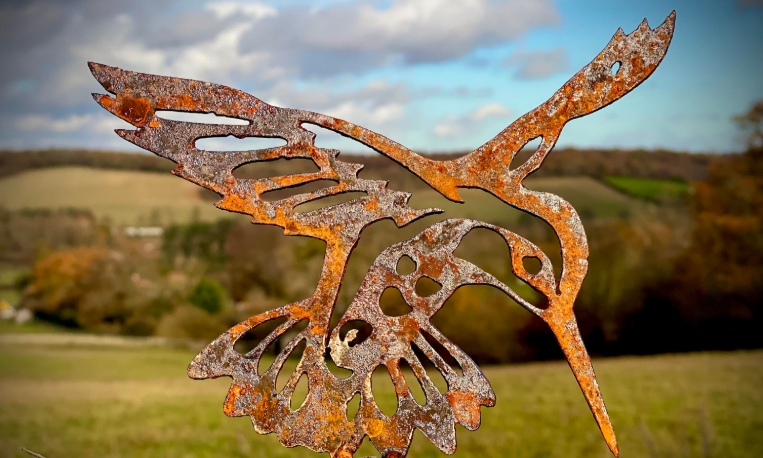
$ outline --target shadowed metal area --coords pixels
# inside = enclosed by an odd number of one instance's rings
[[[573,313],[573,304],[587,270],[588,245],[583,227],[574,207],[558,196],[525,188],[522,182],[542,164],[568,121],[595,111],[624,96],[652,74],[667,52],[674,31],[675,12],[654,30],[645,21],[629,36],[619,29],[601,53],[543,104],[526,114],[475,151],[451,161],[432,161],[385,137],[343,120],[307,111],[275,107],[241,91],[212,83],[132,72],[90,62],[92,74],[112,96],[93,94],[97,103],[138,129],[116,131],[122,138],[178,164],[172,173],[221,195],[217,208],[252,215],[252,223],[281,226],[286,234],[323,239],[327,248],[319,282],[312,296],[250,318],[225,332],[200,352],[189,365],[188,374],[194,380],[227,376],[233,380],[223,406],[228,416],[250,416],[257,433],[275,433],[282,444],[289,447],[300,445],[341,458],[352,457],[366,435],[384,457],[405,457],[416,427],[445,454],[456,452],[456,423],[472,431],[480,426],[482,406],[494,406],[496,396],[482,372],[468,356],[430,323],[430,319],[460,285],[486,284],[498,288],[550,325],[612,453],[619,455],[615,434]],[[321,126],[356,140],[395,160],[450,200],[461,202],[457,188],[478,188],[491,193],[509,205],[537,216],[552,226],[560,242],[563,261],[558,283],[549,258],[533,243],[505,229],[475,220],[449,219],[430,226],[412,239],[389,247],[375,260],[341,321],[332,328],[330,321],[349,256],[365,227],[383,219],[392,219],[399,227],[441,210],[410,208],[409,193],[389,190],[386,182],[358,178],[362,165],[338,161],[338,150],[316,148],[313,133],[302,126],[307,123]],[[463,237],[474,228],[487,228],[501,235],[510,249],[513,273],[545,297],[548,307],[535,308],[500,280],[453,254]],[[307,158],[319,167],[317,172],[257,179],[237,179],[232,172],[246,163],[278,159]],[[285,139],[285,146],[251,151],[208,151],[195,148],[199,138],[236,136]],[[398,410],[389,417],[378,407],[371,388],[373,371],[383,364],[390,373],[398,400]],[[234,350],[234,345],[247,331],[279,317],[287,319],[245,356]],[[160,110],[213,114],[238,120],[236,124],[205,124],[176,121],[156,116]],[[380,297],[387,287],[397,287],[412,310],[407,315],[386,317],[380,307]],[[268,370],[258,373],[258,364],[268,345],[305,320],[307,324],[284,347]],[[261,197],[268,191],[298,186],[320,180],[334,181],[334,186],[270,202]],[[365,192],[363,197],[310,211],[296,213],[295,208],[304,203],[348,192]],[[288,356],[304,342],[304,350],[284,389],[278,390],[275,382]],[[427,397],[423,406],[415,400],[400,369],[402,359],[411,368]],[[524,163],[511,168],[515,155],[526,143],[540,136],[541,142],[535,153]],[[299,379],[306,375],[309,391],[303,405],[293,410],[290,403]],[[419,297],[414,286],[422,276],[434,280],[442,287],[431,296]],[[445,394],[437,389],[423,368],[430,362],[448,383]],[[360,320],[373,329],[363,340],[354,329],[341,337],[340,327]],[[456,372],[423,335],[427,334],[439,342],[462,369]],[[415,271],[403,275],[396,271],[397,262],[406,256],[416,263]],[[541,260],[541,270],[532,275],[524,269],[522,260],[529,257]],[[327,368],[326,357],[353,374],[340,379]],[[359,394],[361,407],[351,421],[347,413],[349,401]]]

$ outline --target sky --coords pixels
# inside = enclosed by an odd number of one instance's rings
[[[480,146],[524,113],[541,104],[601,50],[620,26],[628,34],[645,18],[656,28],[674,8],[678,12],[673,42],[664,62],[647,81],[613,105],[567,125],[558,143],[561,147],[666,149],[699,152],[741,151],[744,138],[731,119],[763,96],[763,0],[364,0],[291,0],[248,2],[221,0],[124,0],[4,1],[0,4],[0,36],[3,42],[0,75],[0,149],[79,148],[137,150],[114,134],[113,129],[131,127],[94,104],[90,92],[105,92],[89,74],[88,60],[136,71],[210,81],[238,88],[274,105],[322,112],[374,130],[417,151],[464,151]],[[363,146],[338,136],[318,134],[317,145],[361,153]],[[234,149],[266,147],[264,143],[246,144],[239,140]],[[209,140],[211,147],[230,146],[222,140]]]

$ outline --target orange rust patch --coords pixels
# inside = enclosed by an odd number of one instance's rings
[[[134,97],[124,94],[117,94],[117,114],[121,117],[134,125],[139,126],[146,122],[151,111],[151,104],[148,99],[139,97]]]
[[[376,437],[380,435],[384,430],[385,422],[378,419],[373,418],[369,419],[364,419],[362,425],[363,429],[369,437]]]
[[[480,404],[476,393],[457,391],[449,391],[446,396],[453,409],[453,411],[457,421],[466,425],[478,425],[480,420]]]

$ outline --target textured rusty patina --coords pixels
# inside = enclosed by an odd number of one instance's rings
[[[673,12],[661,26],[651,30],[645,21],[629,36],[619,29],[604,50],[541,106],[527,113],[474,152],[450,161],[432,161],[381,135],[342,120],[312,112],[271,106],[244,92],[211,83],[131,72],[91,62],[92,74],[113,96],[93,94],[97,103],[138,129],[116,131],[122,138],[178,164],[173,173],[221,195],[217,208],[251,215],[253,223],[281,226],[286,234],[312,237],[325,241],[327,246],[319,284],[310,297],[253,317],[231,328],[201,351],[188,367],[189,377],[200,379],[227,376],[233,379],[223,410],[229,416],[250,416],[258,433],[275,433],[284,446],[302,445],[338,457],[352,457],[367,435],[384,457],[405,457],[416,427],[445,454],[456,451],[455,424],[474,430],[480,426],[480,407],[495,405],[493,389],[475,363],[431,324],[430,319],[460,285],[483,284],[497,287],[548,324],[556,336],[611,451],[619,455],[615,435],[573,314],[573,304],[587,270],[588,247],[581,221],[572,206],[557,195],[525,189],[523,180],[539,167],[556,142],[566,122],[613,103],[646,79],[662,61],[672,39],[675,17]],[[412,239],[389,247],[376,259],[339,324],[331,328],[330,320],[349,256],[365,226],[390,217],[399,227],[440,210],[410,208],[408,193],[389,190],[386,182],[357,178],[362,166],[337,160],[337,151],[315,147],[313,133],[301,126],[306,123],[324,127],[354,139],[397,161],[447,198],[460,202],[459,187],[484,189],[510,205],[541,218],[553,228],[560,241],[563,263],[558,283],[549,258],[533,243],[503,228],[473,220],[449,219],[431,226]],[[535,307],[498,279],[453,254],[464,235],[478,226],[500,233],[510,248],[513,273],[547,298],[547,308]],[[233,171],[244,164],[280,158],[309,158],[320,168],[319,172],[260,179],[234,178]],[[259,150],[216,152],[196,149],[196,139],[227,136],[284,138],[286,146]],[[383,364],[391,375],[399,403],[396,413],[388,417],[378,407],[371,389],[372,373]],[[248,121],[248,125],[203,124],[168,120],[156,115],[161,110],[215,114]],[[234,343],[251,329],[276,318],[287,319],[245,356],[234,350]],[[396,287],[413,310],[400,318],[385,315],[378,304],[384,289]],[[270,368],[260,373],[258,366],[266,347],[303,321],[308,324],[284,347]],[[265,192],[330,179],[335,186],[270,202],[261,198]],[[302,213],[294,212],[302,203],[348,192],[364,192],[366,197]],[[304,341],[300,362],[281,391],[276,388],[276,379],[287,358]],[[399,366],[403,359],[413,370],[427,397],[423,406],[414,399]],[[414,347],[431,362],[447,381],[447,392],[441,393],[430,380]],[[540,147],[524,164],[510,168],[516,154],[526,143],[540,136]],[[436,281],[442,288],[428,298],[415,295],[415,282],[424,275]],[[309,392],[302,406],[292,410],[289,403],[301,376],[308,378]],[[341,337],[340,327],[355,320],[369,324],[373,332],[361,342],[354,330]],[[454,370],[425,338],[425,333],[439,342],[455,360],[461,370]],[[415,272],[400,275],[395,268],[404,255],[416,262]],[[328,370],[326,358],[353,372],[348,378],[338,378]],[[529,257],[541,260],[541,270],[533,275],[524,269],[522,260]],[[353,419],[347,419],[348,402],[359,394],[360,409]]]

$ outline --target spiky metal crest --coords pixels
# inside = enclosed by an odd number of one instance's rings
[[[667,52],[674,31],[675,12],[660,26],[651,30],[645,21],[628,36],[620,28],[602,52],[542,105],[526,114],[475,151],[450,161],[430,160],[381,135],[340,119],[312,112],[272,106],[244,92],[212,83],[132,72],[91,62],[92,74],[112,96],[93,94],[96,101],[110,112],[138,129],[116,131],[122,138],[178,164],[172,173],[221,195],[216,207],[253,216],[252,223],[281,226],[285,234],[313,237],[325,241],[327,248],[318,286],[310,297],[252,317],[230,329],[204,348],[189,365],[188,375],[195,379],[229,376],[233,379],[223,410],[229,416],[250,416],[258,433],[275,433],[284,446],[302,445],[338,457],[352,457],[366,435],[384,457],[404,457],[416,427],[440,450],[451,455],[456,449],[455,423],[474,431],[481,423],[481,406],[494,406],[495,394],[481,371],[469,357],[431,324],[430,319],[460,285],[485,284],[498,288],[547,323],[555,334],[610,449],[618,456],[617,443],[589,357],[581,339],[572,307],[587,270],[588,243],[580,220],[572,205],[554,194],[529,190],[522,185],[526,177],[541,166],[568,121],[593,112],[624,96],[652,74]],[[447,198],[461,203],[458,188],[480,188],[550,224],[561,243],[562,267],[558,284],[549,258],[533,243],[503,228],[473,220],[449,219],[431,226],[412,239],[389,247],[374,261],[352,303],[336,327],[329,324],[349,256],[365,226],[390,217],[399,227],[440,210],[410,208],[408,193],[389,190],[386,182],[358,178],[362,166],[337,160],[338,151],[318,148],[305,123],[327,128],[366,145],[398,162]],[[545,297],[547,308],[537,308],[484,270],[454,255],[455,248],[469,231],[480,226],[501,234],[510,249],[513,273]],[[308,158],[320,168],[318,172],[258,179],[235,178],[232,171],[247,163],[279,159]],[[257,150],[221,152],[196,149],[197,139],[229,136],[282,138],[286,146]],[[372,372],[383,364],[392,377],[399,403],[396,413],[388,417],[377,407],[371,388]],[[248,121],[247,125],[214,125],[168,120],[155,115],[162,110],[213,114]],[[246,355],[234,351],[234,344],[248,331],[278,317],[286,320]],[[397,287],[413,311],[397,318],[384,315],[379,304],[380,296],[387,287]],[[306,323],[265,372],[257,367],[266,347],[301,322]],[[270,202],[262,198],[264,192],[330,179],[335,186]],[[294,212],[302,203],[348,192],[364,192],[364,197],[303,213]],[[287,357],[304,341],[304,350],[284,389],[278,390],[275,383]],[[425,404],[416,403],[400,369],[402,359],[409,364],[427,396]],[[447,392],[441,393],[428,377],[414,347],[440,371],[447,382]],[[442,288],[428,298],[416,295],[414,285],[423,275],[437,282]],[[301,376],[308,378],[309,392],[303,404],[293,411],[289,403]],[[525,163],[511,168],[516,152],[538,136],[542,143]],[[373,331],[362,342],[353,330],[341,337],[339,328],[352,321],[364,321]],[[404,255],[416,262],[416,271],[402,275],[395,268]],[[456,360],[461,371],[453,369],[431,343],[433,338]],[[327,368],[326,356],[353,375],[340,379]],[[542,267],[535,275],[524,270],[523,258],[538,258]],[[357,394],[362,399],[354,419],[347,419],[347,403]]]

